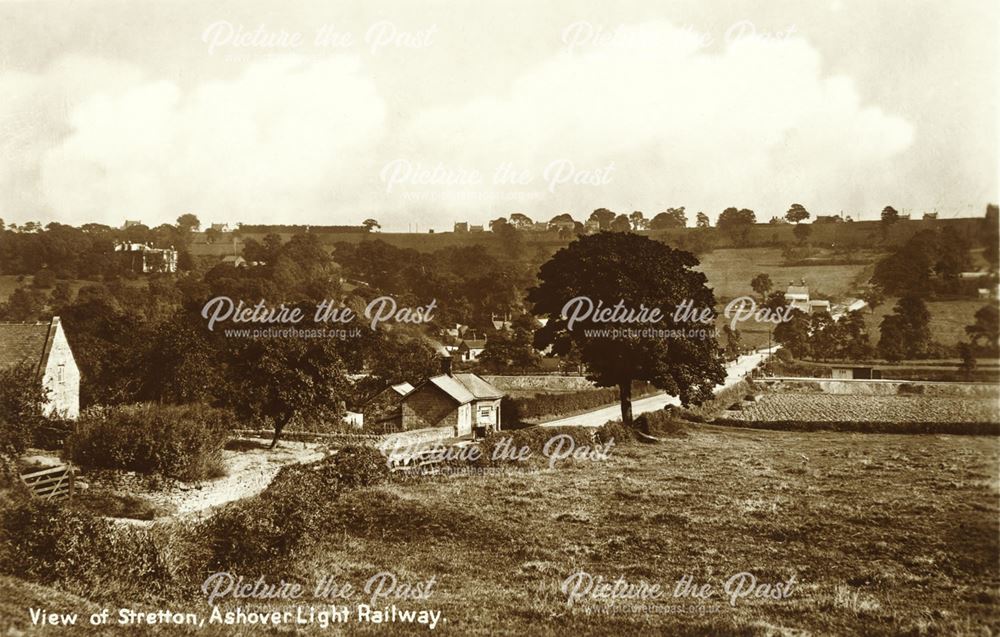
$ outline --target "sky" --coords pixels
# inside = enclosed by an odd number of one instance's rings
[[[450,229],[456,220],[482,224],[517,211],[543,221],[565,211],[582,220],[596,207],[652,215],[674,206],[715,217],[728,206],[755,209],[759,221],[782,215],[794,201],[812,212],[875,219],[886,204],[913,215],[936,210],[941,217],[981,215],[998,197],[998,33],[1000,4],[992,0],[901,0],[647,1],[361,2],[14,1],[0,0],[0,218],[10,222],[107,223],[138,219],[153,227],[191,211],[203,222],[354,224],[375,217],[386,231]]]

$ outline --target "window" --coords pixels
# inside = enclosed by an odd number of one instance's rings
[[[492,406],[480,406],[479,409],[479,416],[478,416],[480,420],[490,420],[492,417]]]

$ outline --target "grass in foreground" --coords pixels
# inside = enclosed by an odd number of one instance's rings
[[[524,634],[732,635],[853,634],[878,635],[975,635],[998,632],[998,447],[996,438],[774,432],[698,427],[687,436],[659,444],[616,447],[607,462],[580,461],[555,470],[471,477],[427,477],[346,492],[338,504],[339,517],[313,551],[287,567],[290,575],[309,587],[325,573],[356,584],[383,569],[418,581],[436,576],[435,594],[426,602],[398,602],[399,607],[441,609],[447,619],[435,632],[466,635]],[[622,612],[603,615],[597,602],[568,609],[559,584],[579,569],[606,577],[658,583],[668,590],[685,574],[718,590],[731,574],[749,570],[762,582],[784,581],[794,574],[799,582],[786,600],[741,600],[732,608],[716,593],[719,611],[708,614]],[[351,634],[414,634],[412,626],[350,624]],[[0,630],[14,622],[23,630],[25,615],[5,605]],[[164,600],[164,606],[206,613],[205,602]],[[18,592],[29,585],[0,580],[0,598]],[[260,634],[260,629],[206,629],[198,634]],[[307,597],[297,603],[322,603]]]

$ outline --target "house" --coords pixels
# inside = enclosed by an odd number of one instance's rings
[[[178,254],[177,250],[170,248],[154,248],[145,244],[129,242],[123,242],[115,245],[115,252],[120,254],[127,266],[134,272],[151,273],[173,273],[177,271]]]
[[[505,331],[510,329],[512,325],[512,322],[510,314],[503,315],[499,317],[495,314],[491,314],[491,322],[495,330],[500,331]]]
[[[485,232],[485,230],[484,225],[470,225],[469,228],[469,232]]]
[[[237,255],[229,255],[222,258],[222,263],[232,265],[233,267],[240,268],[247,267],[248,265],[247,261],[241,256]]]
[[[484,350],[486,345],[486,339],[463,339],[459,345],[457,351],[463,362],[469,362],[477,360]]]
[[[227,233],[232,231],[228,223],[213,223],[210,225],[210,229],[222,233]]]
[[[367,430],[374,433],[388,433],[402,430],[402,416],[401,407],[403,398],[415,389],[409,382],[403,382],[386,388],[369,399],[362,407],[363,420],[367,425]]]
[[[442,357],[442,374],[426,379],[402,398],[401,425],[403,430],[431,428],[450,428],[449,434],[456,438],[469,436],[478,437],[500,429],[503,392],[474,373],[451,374],[451,357]]]
[[[453,231],[456,233],[464,233],[469,231],[469,226],[468,222],[455,222]]]
[[[549,221],[548,226],[549,230],[558,231],[566,231],[571,232],[575,231],[575,221],[559,220],[557,221]]]
[[[959,273],[959,278],[964,279],[974,279],[988,277],[990,272],[984,271],[972,271],[970,272],[963,272]]]
[[[836,366],[831,369],[831,377],[835,380],[841,380],[862,379],[866,380],[877,379],[881,379],[881,370],[875,369],[871,367],[848,367]]]
[[[79,414],[80,373],[59,318],[54,316],[49,323],[0,323],[0,369],[8,369],[25,363],[31,366],[43,388],[47,391],[47,402],[43,412],[48,416],[56,415],[75,420]]]
[[[810,292],[804,281],[801,281],[799,285],[789,283],[784,297],[786,304],[793,308],[808,314],[819,312],[831,313],[831,303],[827,300],[810,299]]]
[[[122,229],[127,229],[131,227],[136,226],[142,225],[142,220],[125,220],[124,225],[123,223]]]

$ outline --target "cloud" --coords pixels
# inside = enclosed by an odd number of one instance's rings
[[[850,78],[824,77],[818,52],[803,38],[770,39],[743,38],[715,51],[705,48],[697,35],[660,22],[621,29],[609,44],[567,48],[524,74],[512,84],[509,93],[430,110],[417,116],[403,136],[415,157],[428,164],[436,162],[489,175],[498,162],[509,162],[535,176],[529,187],[542,195],[532,208],[553,214],[565,209],[584,214],[601,205],[626,212],[637,208],[652,213],[679,204],[715,214],[728,205],[785,209],[793,201],[831,206],[844,201],[860,178],[873,193],[879,191],[879,173],[888,172],[893,158],[912,144],[914,132],[908,123],[863,103]],[[581,173],[614,164],[610,183],[590,187],[569,182],[552,190],[544,172],[553,160],[569,160]]]
[[[361,73],[357,58],[332,56],[316,60],[292,56],[257,60],[234,78],[201,83],[188,90],[169,80],[146,78],[138,68],[93,59],[64,61],[41,76],[6,77],[5,83],[17,84],[26,104],[65,104],[63,111],[27,116],[22,111],[7,115],[6,122],[26,121],[23,138],[29,141],[37,173],[34,185],[41,204],[61,220],[119,223],[125,217],[157,222],[174,219],[181,212],[192,211],[204,217],[250,221],[320,219],[335,207],[338,198],[357,196],[357,164],[368,162],[373,143],[383,135],[385,108],[372,80]],[[32,176],[14,173],[8,160],[7,179],[28,188]]]
[[[126,217],[161,223],[191,210],[206,220],[352,224],[369,215],[398,230],[414,220],[422,227],[448,228],[456,218],[477,222],[519,210],[544,218],[569,210],[579,217],[598,207],[651,214],[679,204],[714,215],[729,205],[754,208],[763,220],[797,200],[815,213],[879,205],[886,191],[899,192],[897,157],[914,142],[911,124],[864,102],[851,78],[826,74],[817,50],[803,37],[739,40],[708,47],[699,35],[659,21],[622,28],[610,42],[567,47],[529,66],[503,90],[452,104],[393,100],[407,107],[388,113],[383,96],[392,95],[393,69],[375,69],[350,56],[260,58],[224,79],[204,79],[205,69],[178,79],[149,76],[140,66],[104,59],[69,55],[41,73],[0,73],[0,157],[0,216],[119,224]],[[403,182],[387,187],[384,167],[401,159],[414,169]],[[454,81],[475,81],[460,74],[469,70],[456,64]]]

